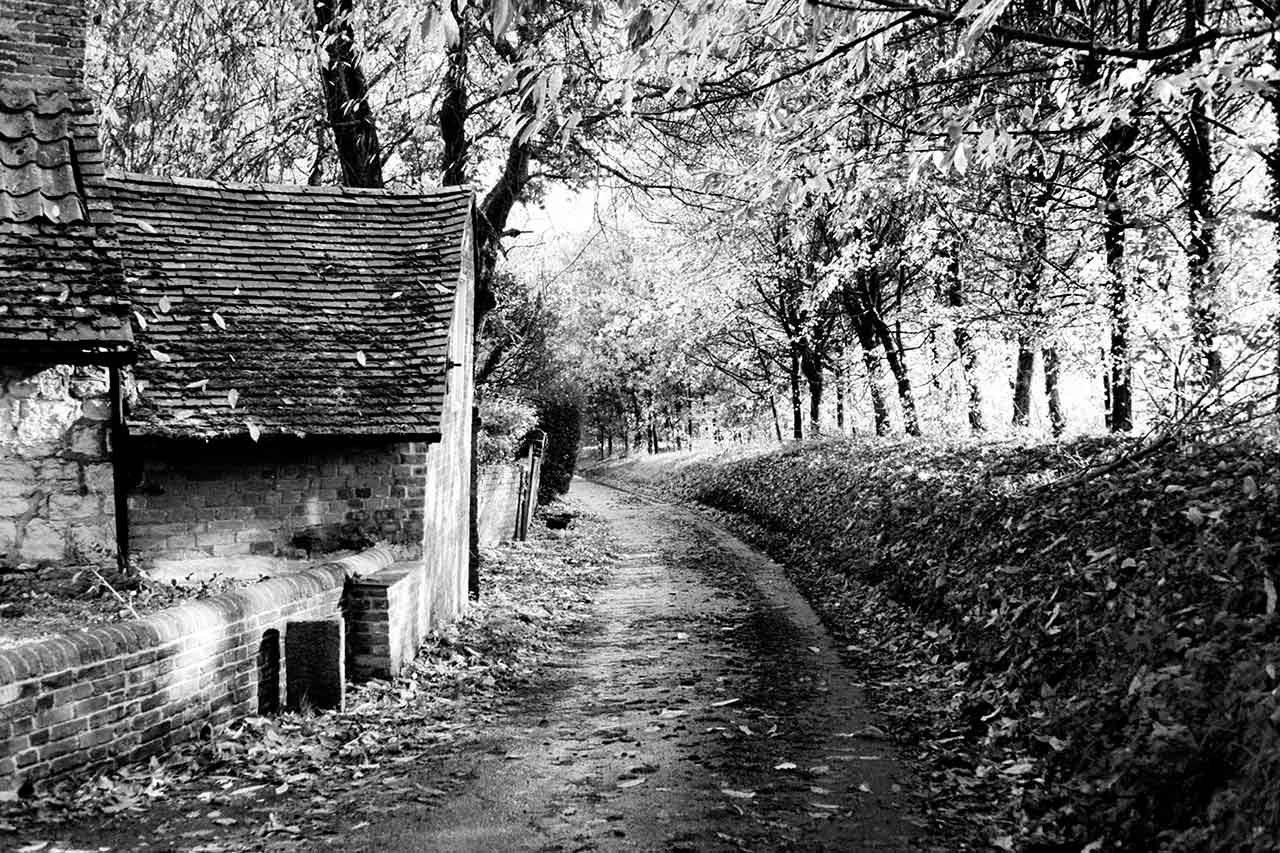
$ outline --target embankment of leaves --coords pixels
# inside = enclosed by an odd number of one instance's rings
[[[1280,518],[1280,452],[1273,443],[1240,438],[1212,444],[1186,443],[1110,468],[1120,446],[1091,440],[1061,445],[880,446],[855,442],[814,443],[728,463],[685,466],[667,485],[686,497],[748,519],[837,632],[850,636],[849,614],[878,594],[911,612],[924,635],[897,659],[920,662],[923,752],[961,797],[979,789],[1004,801],[998,845],[1028,850],[1277,849],[1280,845],[1280,632],[1275,586]]]

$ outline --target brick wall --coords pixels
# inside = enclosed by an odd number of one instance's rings
[[[99,768],[156,754],[196,736],[205,723],[215,724],[258,711],[260,702],[282,701],[285,675],[283,643],[288,644],[287,621],[337,618],[348,565],[332,564],[261,582],[237,592],[181,605],[140,620],[77,631],[0,652],[0,790],[13,790],[24,782]]]
[[[146,562],[214,557],[299,556],[299,552],[322,553],[383,540],[407,546],[416,553],[422,544],[427,463],[431,446],[425,443],[282,437],[257,443],[231,440],[207,443],[191,441],[158,442],[136,445],[130,452],[141,459],[141,480],[129,496],[130,546]]]
[[[48,87],[57,82],[65,82],[64,88],[72,88],[82,79],[84,50],[84,6],[82,0],[4,0],[0,15],[0,79],[9,84]]]
[[[108,563],[115,555],[113,479],[107,446],[110,412],[106,371],[100,368],[28,367],[0,367],[0,566],[11,568],[26,563]]]
[[[477,522],[480,544],[485,547],[512,540],[515,533],[519,509],[520,493],[523,480],[523,468],[518,465],[494,465],[482,468],[477,479]]]

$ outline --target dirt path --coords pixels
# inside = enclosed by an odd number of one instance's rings
[[[610,582],[598,593],[593,623],[572,644],[551,685],[513,700],[502,723],[442,769],[461,783],[442,804],[398,809],[346,841],[350,849],[371,850],[917,850],[922,848],[899,787],[903,770],[865,712],[856,676],[842,665],[827,634],[776,564],[686,510],[641,499],[600,485],[578,482],[573,489],[578,500],[607,519],[620,558]]]

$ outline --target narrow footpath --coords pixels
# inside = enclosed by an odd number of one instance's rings
[[[482,733],[470,749],[450,756],[447,771],[457,783],[443,803],[397,808],[345,841],[345,849],[380,851],[774,850],[837,851],[922,850],[930,846],[919,838],[921,823],[910,815],[906,773],[866,709],[856,674],[845,667],[817,618],[773,562],[692,512],[579,480],[572,489],[577,502],[606,519],[618,558],[611,579],[597,594],[594,617],[541,688],[512,698],[496,727]]]

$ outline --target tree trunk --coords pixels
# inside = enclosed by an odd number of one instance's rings
[[[1109,363],[1108,354],[1104,347],[1100,352],[1100,362],[1102,366],[1103,406],[1105,428],[1109,431],[1114,431],[1112,419],[1114,410],[1112,398],[1112,374]]]
[[[885,351],[885,357],[896,383],[896,387],[903,414],[904,429],[909,436],[921,436],[921,431],[914,399],[914,395],[906,361],[906,356],[900,341],[884,321],[873,314],[872,319],[876,332]]]
[[[1044,350],[1044,373],[1045,389],[1052,432],[1054,436],[1061,436],[1065,429],[1065,415],[1062,409],[1059,385],[1059,373],[1060,367],[1058,355],[1055,347],[1049,347]]]
[[[821,426],[820,422],[821,406],[824,390],[824,377],[821,365],[809,348],[801,350],[800,357],[800,369],[806,383],[809,397],[809,433],[812,438],[821,435]]]
[[[791,355],[788,375],[789,379],[792,414],[792,438],[800,441],[803,437],[803,418],[800,385],[801,379],[798,356],[793,351]]]
[[[1018,427],[1030,426],[1032,399],[1032,381],[1035,359],[1041,351],[1039,344],[1045,323],[1041,302],[1041,287],[1048,252],[1047,205],[1052,195],[1047,182],[1045,187],[1031,202],[1026,221],[1020,231],[1021,268],[1018,272],[1021,282],[1021,289],[1018,295],[1030,317],[1031,327],[1023,331],[1018,340],[1019,351],[1015,379],[1013,407],[1013,424]],[[1044,163],[1038,156],[1028,171],[1028,183],[1033,187],[1045,182]]]
[[[469,30],[461,22],[458,0],[452,0],[444,14],[452,14],[459,22],[457,43],[446,50],[446,62],[438,120],[443,147],[442,158],[442,185],[449,186],[465,184],[467,179],[467,164],[470,142],[466,127],[468,104],[467,74],[468,64]]]
[[[384,186],[382,171],[382,152],[373,115],[368,102],[368,92],[357,49],[352,24],[352,0],[315,0],[313,7],[316,21],[316,38],[327,56],[321,74],[328,122],[331,127],[344,185],[355,187],[380,188]]]
[[[774,395],[770,393],[768,398],[773,420],[777,440],[780,444],[784,442],[781,426],[781,422]]]
[[[869,392],[872,404],[875,430],[877,436],[887,436],[890,432],[891,426],[888,408],[881,382],[882,367],[878,355],[878,349],[875,337],[866,316],[852,318],[855,332],[862,350],[864,366],[867,375]]]
[[[1032,347],[1029,338],[1021,337],[1018,342],[1019,347],[1013,398],[1013,425],[1017,427],[1027,427],[1030,423],[1032,388],[1032,382],[1036,352]]]
[[[978,378],[978,353],[969,330],[960,317],[953,317],[953,338],[958,353],[961,378],[967,393],[967,411],[970,427],[974,433],[982,433],[985,428],[980,384]],[[959,257],[959,237],[952,239],[948,261],[947,282],[947,303],[953,310],[964,307],[964,290]]]
[[[1127,153],[1137,136],[1133,126],[1117,122],[1103,138],[1103,172],[1105,219],[1103,235],[1110,290],[1110,339],[1107,426],[1112,432],[1129,432],[1133,427],[1131,386],[1132,372],[1129,333],[1129,303],[1125,261],[1126,213],[1120,194],[1122,172],[1127,160]]]
[[[1208,94],[1198,87],[1193,87],[1187,117],[1187,136],[1183,151],[1188,173],[1187,203],[1190,231],[1187,249],[1188,259],[1188,294],[1191,314],[1192,344],[1197,360],[1201,388],[1219,385],[1222,374],[1222,360],[1217,341],[1219,321],[1216,299],[1217,279],[1215,193],[1215,172],[1213,140]],[[1193,35],[1204,25],[1205,7],[1204,0],[1189,0],[1187,8],[1186,32]]]
[[[1272,110],[1273,131],[1277,136],[1268,160],[1268,168],[1270,177],[1271,211],[1274,231],[1273,242],[1280,244],[1280,81],[1272,80],[1272,92],[1269,102]],[[1275,408],[1277,415],[1280,415],[1280,311],[1275,317],[1277,394]],[[1280,253],[1278,253],[1271,271],[1271,282],[1274,295],[1280,300]],[[1271,41],[1272,66],[1280,70],[1280,41],[1273,37]],[[1280,28],[1280,12],[1273,19],[1273,28]]]
[[[845,377],[842,353],[836,363],[835,375],[836,411],[836,425],[838,432],[843,434],[845,430],[845,392],[844,385]]]

